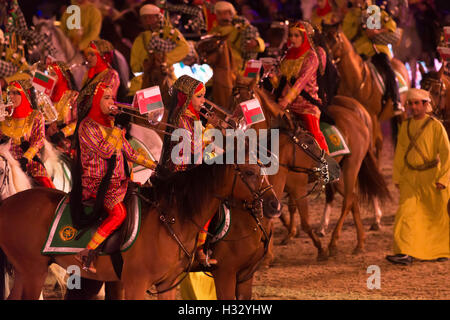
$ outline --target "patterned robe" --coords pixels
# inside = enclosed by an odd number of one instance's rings
[[[41,112],[34,110],[28,117],[19,119],[11,118],[0,123],[0,133],[11,138],[11,146],[10,151],[14,159],[18,160],[23,157],[28,158],[27,171],[32,177],[48,177],[45,167],[39,162],[32,160],[35,155],[39,156],[38,152],[44,146],[45,132],[45,122],[43,114]],[[25,152],[20,146],[25,140],[29,143],[29,147]]]
[[[82,177],[83,199],[95,198],[100,184],[107,171],[107,160],[112,156],[115,151],[115,147],[107,140],[111,133],[112,129],[101,125],[87,116],[80,124],[79,135],[81,162],[83,170]],[[123,201],[125,196],[129,180],[126,174],[124,166],[124,155],[129,160],[140,164],[144,161],[144,157],[136,152],[131,146],[125,138],[123,138],[122,152],[117,154],[116,166],[113,171],[109,188],[105,196],[104,205],[106,208],[111,209],[117,204]]]

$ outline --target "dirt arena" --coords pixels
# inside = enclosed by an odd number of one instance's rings
[[[395,213],[397,208],[398,192],[392,183],[392,170],[393,148],[389,140],[387,140],[383,152],[382,171],[389,184],[392,200],[381,205],[384,213],[382,220],[383,227],[379,232],[368,231],[374,218],[373,211],[368,207],[363,207],[362,212],[366,235],[365,252],[354,256],[352,252],[356,244],[356,234],[351,213],[346,219],[338,245],[339,255],[322,262],[316,261],[317,252],[310,239],[305,233],[301,233],[299,238],[295,238],[287,245],[279,245],[287,232],[279,220],[275,224],[274,238],[275,242],[275,258],[271,267],[257,271],[254,280],[253,299],[283,300],[350,299],[448,299],[450,295],[450,262],[417,262],[409,267],[393,265],[385,260],[385,256],[392,253],[392,235]],[[315,227],[320,221],[324,205],[324,196],[310,203],[310,222]],[[324,246],[328,245],[332,230],[339,217],[342,197],[337,196],[327,236],[321,239]],[[368,266],[377,265],[380,269],[380,289],[368,289],[367,282],[372,273],[367,273]],[[44,298],[49,299],[61,299],[61,292],[48,283],[44,291]]]

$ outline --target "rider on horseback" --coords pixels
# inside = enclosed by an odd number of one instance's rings
[[[172,89],[173,91],[172,95],[176,96],[176,105],[170,109],[169,118],[169,122],[177,127],[185,129],[191,133],[191,137],[194,137],[194,123],[201,120],[199,112],[205,101],[205,93],[206,89],[203,83],[187,75],[183,75],[175,82]],[[171,158],[172,151],[176,144],[170,140],[170,136],[166,136],[164,142],[160,163],[157,169],[157,174],[162,180],[168,173],[187,170],[193,166],[184,160],[189,158],[189,155],[184,155],[181,149],[178,158],[183,159],[182,164],[176,165]],[[211,259],[204,253],[203,246],[206,240],[208,228],[211,218],[199,233],[198,238],[198,247],[196,253],[197,260],[204,266],[209,266],[212,264],[217,264],[217,260]],[[192,139],[190,159],[194,159],[196,154],[201,154],[207,143],[206,139],[203,135],[202,145],[198,146],[194,143],[194,139]],[[203,130],[203,132],[212,126],[209,123]]]
[[[381,10],[380,18],[381,28],[377,29],[371,28],[367,25],[369,17],[364,14],[365,9],[360,5],[347,12],[342,23],[344,33],[350,40],[353,44],[357,53],[365,59],[370,59],[380,73],[384,74],[386,90],[383,99],[383,105],[385,105],[388,98],[392,99],[394,113],[399,114],[405,111],[403,106],[401,106],[399,90],[398,84],[396,80],[396,75],[391,64],[392,55],[387,44],[395,41],[397,25],[391,16],[386,11]],[[367,5],[371,5],[371,0],[365,0]]]
[[[290,26],[289,33],[288,50],[285,57],[281,62],[280,71],[282,76],[279,78],[274,74],[270,79],[270,83],[276,90],[276,97],[281,96],[278,101],[279,106],[283,109],[287,108],[300,118],[309,132],[311,132],[322,149],[328,152],[328,147],[325,138],[320,130],[319,124],[319,120],[321,112],[318,106],[322,104],[318,95],[317,74],[318,69],[323,72],[326,61],[326,55],[323,49],[317,48],[311,38],[313,31],[312,27],[306,22],[302,21],[294,23]]]
[[[20,164],[23,170],[35,179],[42,187],[55,188],[47,173],[38,153],[40,149],[44,146],[45,132],[45,122],[43,114],[37,110],[37,103],[34,88],[29,80],[18,80],[10,83],[7,89],[8,99],[11,103],[14,110],[11,117],[0,123],[0,135],[5,135],[12,139],[10,151],[13,156]]]
[[[77,156],[73,175],[74,179],[71,197],[71,210],[79,211],[80,201],[95,199],[94,216],[98,214],[96,207],[100,211],[103,206],[109,215],[102,223],[85,249],[77,254],[76,259],[81,262],[84,269],[94,273],[97,272],[92,264],[95,254],[95,249],[123,223],[127,213],[123,201],[128,187],[129,175],[126,169],[127,160],[141,165],[151,169],[155,169],[155,163],[134,150],[125,138],[125,132],[118,123],[114,124],[114,94],[112,88],[101,82],[97,84],[91,84],[83,93],[78,105],[79,115],[76,133]]]

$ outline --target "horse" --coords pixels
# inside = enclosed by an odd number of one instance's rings
[[[56,53],[54,58],[58,61],[63,61],[69,65],[78,89],[82,87],[83,78],[87,71],[86,65],[84,64],[85,60],[82,52],[78,50],[60,28],[56,27],[54,18],[50,19],[41,19],[34,17],[33,22],[38,33],[47,35],[45,36],[50,38],[52,44],[55,48],[57,53]],[[130,71],[128,63],[124,56],[118,50],[114,50],[114,56],[118,65],[112,66],[115,68],[119,75],[121,83],[126,85],[130,78]],[[41,52],[41,48],[39,47],[34,50],[37,52]]]
[[[348,97],[336,96],[328,109],[337,126],[344,136],[351,149],[351,154],[334,158],[342,167],[341,179],[333,185],[344,197],[340,218],[334,230],[328,249],[329,255],[335,255],[337,251],[337,242],[345,218],[349,211],[352,210],[357,232],[357,245],[353,253],[362,252],[364,245],[364,232],[360,215],[359,204],[359,197],[356,190],[357,184],[361,195],[367,197],[370,201],[375,195],[383,198],[389,195],[385,181],[376,164],[371,137],[372,129],[371,118],[363,106],[356,100]],[[289,211],[291,216],[288,236],[282,241],[285,245],[296,233],[294,222],[295,204],[300,213],[302,229],[310,236],[319,251],[318,260],[326,259],[326,254],[309,224],[307,197],[303,196],[305,192],[298,184],[296,175],[290,173],[284,183],[271,180],[280,197],[284,187],[288,192],[290,199]],[[252,84],[243,82],[240,86],[239,94],[241,99],[247,100],[255,97],[259,99],[264,110],[273,110],[272,114],[280,112],[279,108],[264,89],[252,88]],[[320,230],[325,230],[328,225],[332,199],[331,194],[327,199]],[[297,171],[297,166],[293,164],[286,168],[293,172]]]
[[[196,47],[201,63],[206,63],[212,67],[214,73],[211,80],[212,84],[212,101],[222,107],[226,108],[230,108],[230,99],[235,79],[236,79],[234,62],[231,50],[227,42],[227,37],[215,35],[213,36],[208,36],[197,42]]]
[[[383,135],[381,129],[381,121],[390,119],[394,116],[393,111],[392,102],[389,98],[384,108],[382,104],[382,97],[383,93],[378,89],[377,82],[373,75],[369,66],[357,53],[354,49],[351,43],[342,31],[340,25],[323,25],[323,32],[326,38],[328,47],[340,74],[341,79],[337,94],[354,98],[364,106],[368,111],[372,121],[372,137],[375,148],[375,154],[378,162],[380,162],[382,146],[383,146]],[[411,85],[407,70],[403,64],[395,58],[391,58],[391,63],[394,70],[400,74],[406,82],[408,89]],[[379,222],[381,221],[382,213],[379,203],[379,199],[374,197],[373,202],[375,213],[375,221],[370,229],[375,230],[379,230],[381,226]],[[401,92],[400,96],[403,106],[406,100],[406,92]],[[403,116],[398,117],[403,118]]]
[[[133,246],[123,254],[123,270],[121,276],[126,299],[143,299],[147,288],[155,285],[157,290],[161,292],[170,289],[180,274],[191,266],[196,248],[197,233],[216,210],[223,198],[232,197],[238,201],[246,201],[260,200],[259,192],[267,188],[267,181],[262,177],[260,166],[251,164],[215,165],[201,164],[187,171],[178,172],[166,180],[159,181],[155,187],[146,193],[148,199],[154,194],[154,200],[143,201],[143,214],[140,232]],[[65,268],[77,264],[73,255],[41,255],[40,250],[48,232],[49,226],[58,204],[65,195],[62,191],[43,188],[36,188],[18,193],[2,202],[0,208],[0,248],[14,267],[17,277],[8,299],[37,299],[47,273],[47,266],[52,263],[56,263]],[[118,281],[119,277],[115,272],[110,259],[106,256],[99,256],[96,261],[97,273],[93,274],[81,270],[81,276],[90,279],[105,281]],[[263,211],[270,217],[278,215],[279,202],[273,192],[265,192],[262,196],[264,206],[270,209]],[[27,232],[31,226],[35,237],[18,240],[15,234]]]
[[[419,69],[422,75],[422,79],[420,84],[422,89],[429,91],[432,102],[433,108],[433,112],[435,116],[442,120],[444,126],[449,136],[450,134],[450,78],[444,74],[444,63],[438,72],[433,71],[426,73],[420,64]]]

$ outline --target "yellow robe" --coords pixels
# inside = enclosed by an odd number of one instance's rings
[[[180,284],[180,292],[182,300],[217,300],[214,278],[210,277],[202,272],[190,272],[187,276]]]
[[[233,25],[229,26],[223,26],[217,25],[209,31],[209,34],[218,34],[222,36],[227,36],[227,42],[231,50],[235,67],[235,71],[239,73],[243,73],[245,67],[242,55],[241,40],[244,28],[248,26],[245,26],[241,29],[240,29]],[[258,37],[254,39],[258,42],[258,46],[254,50],[259,53],[260,52],[264,52],[265,48],[265,43],[263,39]]]
[[[449,187],[450,175],[450,147],[447,134],[442,124],[434,118],[425,128],[417,141],[417,146],[428,160],[441,159],[436,167],[424,171],[412,170],[406,166],[404,158],[409,144],[409,139],[407,133],[407,121],[403,122],[399,132],[394,161],[394,169],[393,182],[400,185],[400,201],[399,208],[396,214],[394,229],[394,254],[407,254],[413,257],[424,260],[430,260],[442,257],[450,258],[449,231],[449,215],[447,211],[447,205],[450,195]],[[423,160],[414,148],[407,156],[408,162],[413,166],[423,165]],[[410,129],[411,137],[415,134],[427,119],[417,120],[412,119]],[[436,181],[442,184],[447,188],[439,191],[435,185]]]
[[[362,12],[360,8],[353,8],[346,14],[342,23],[342,29],[344,33],[354,45],[356,52],[360,55],[364,55],[368,57],[372,57],[376,52],[373,47],[374,46],[378,51],[386,54],[389,58],[393,58],[387,45],[377,44],[373,45],[371,39],[367,36],[366,32],[362,28],[361,23],[361,19]],[[381,27],[389,30],[389,32],[395,32],[397,28],[396,22],[384,11],[382,9],[381,14]],[[387,22],[383,21],[387,18]]]
[[[72,14],[65,12],[64,13],[61,18],[61,23],[60,27],[64,33],[68,36],[72,43],[77,46],[80,51],[86,49],[91,41],[99,39],[102,23],[102,13],[94,4],[88,3],[86,4],[80,5],[81,16],[80,21],[81,25],[81,29],[71,29],[71,30],[67,28],[67,20]]]

